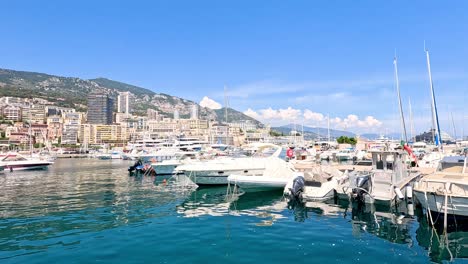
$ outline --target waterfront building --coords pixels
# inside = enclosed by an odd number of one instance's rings
[[[162,118],[158,111],[153,109],[147,109],[147,116],[148,120],[162,120]]]
[[[24,145],[29,144],[30,140],[30,136],[28,133],[24,132],[11,132],[9,136],[9,142],[12,144],[20,144]]]
[[[111,124],[113,120],[113,101],[111,97],[106,93],[98,91],[94,91],[88,95],[88,112],[87,119],[88,123],[93,124]]]
[[[29,123],[30,122],[34,124],[45,124],[46,118],[45,105],[33,104],[28,106],[30,107],[23,107],[22,110],[22,121],[25,122]]]
[[[5,128],[5,137],[7,138],[11,138],[11,134],[14,133],[18,133],[19,131],[19,127],[17,126],[10,126]]]
[[[257,127],[256,123],[251,120],[241,120],[241,121],[229,123],[230,128],[231,127],[235,127],[240,129],[245,132],[250,131],[254,131],[258,128]]]
[[[47,119],[48,140],[49,140],[55,143],[58,143],[58,138],[62,138],[63,126],[63,120],[61,116],[57,115],[52,115],[54,116],[49,116]]]
[[[22,115],[22,111],[21,107],[10,105],[8,105],[2,108],[2,115],[5,120],[8,120],[17,122],[21,121]]]
[[[131,93],[127,91],[128,92],[119,92],[119,94],[117,100],[117,112],[119,113],[123,113],[130,114],[132,111],[132,105],[133,97]]]
[[[213,144],[215,143],[231,145],[234,143],[233,136],[229,134],[229,126],[226,124],[219,123],[215,123],[211,125],[209,133],[209,142]]]
[[[68,108],[55,106],[46,106],[46,115],[49,116],[60,115],[58,116],[63,115],[67,113],[74,113],[76,110],[72,108]]]
[[[63,127],[61,142],[61,144],[67,144],[76,145],[78,142],[78,135],[79,127],[81,127],[77,124],[64,124]]]
[[[207,136],[209,132],[209,123],[207,120],[191,119],[177,119],[165,118],[161,121],[153,120],[148,120],[147,122],[148,132],[151,138],[165,138],[177,135],[194,136],[207,139]]]
[[[31,135],[32,135],[34,139],[34,143],[40,143],[45,144],[47,140],[48,136],[48,125],[46,124],[38,124],[33,123],[32,125],[31,123]]]
[[[179,134],[179,126],[176,120],[168,118],[166,118],[161,121],[153,120],[148,120],[147,124],[149,136],[152,138],[163,138],[168,137]]]
[[[191,114],[190,119],[198,119],[198,105],[193,105],[191,110]]]
[[[119,125],[111,125],[89,124],[82,124],[79,128],[79,139],[80,143],[94,144],[113,143],[123,143],[127,141],[128,137],[127,128],[123,126]]]
[[[125,113],[121,113],[117,112],[115,116],[115,123],[120,124],[125,124],[129,122],[132,118],[132,115]]]
[[[23,98],[13,97],[1,97],[0,99],[0,103],[6,105],[20,105],[24,103],[24,99]]]

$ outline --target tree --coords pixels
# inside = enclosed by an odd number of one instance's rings
[[[343,143],[354,145],[356,145],[357,141],[356,138],[350,138],[346,136],[339,136],[341,137],[337,138],[337,142],[340,144],[345,144]]]
[[[270,130],[269,134],[271,135],[269,136],[278,137],[282,135],[278,132],[274,130]]]

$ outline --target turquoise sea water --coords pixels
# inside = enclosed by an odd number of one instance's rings
[[[191,190],[178,185],[170,179],[157,177],[129,177],[126,170],[131,163],[124,161],[76,159],[72,160],[58,160],[49,170],[0,174],[0,263],[249,263],[426,263],[431,261],[442,262],[450,259],[451,252],[457,262],[467,262],[468,232],[455,232],[451,234],[450,253],[440,245],[436,235],[426,224],[423,217],[406,217],[400,213],[374,207],[356,208],[344,201],[333,203],[310,203],[305,206],[288,205],[283,199],[281,193],[263,193],[245,194],[236,199],[226,199],[226,187],[220,187]]]

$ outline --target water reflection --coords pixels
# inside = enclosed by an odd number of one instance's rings
[[[350,222],[353,236],[360,237],[365,234],[371,234],[394,243],[405,244],[413,244],[410,232],[411,223],[415,221],[414,218],[408,215],[403,204],[397,208],[393,207],[382,207],[371,204],[351,203],[348,201],[338,200],[325,202],[310,202],[303,204],[292,201],[289,202],[288,206],[294,213],[294,217],[295,221],[302,222],[310,218],[318,216],[336,217],[342,217]]]
[[[416,232],[416,238],[420,246],[424,247],[428,251],[431,261],[439,263],[446,261],[459,260],[464,258],[465,262],[468,258],[468,222],[458,222],[457,225],[451,225],[445,233],[441,227],[435,228],[429,225],[429,221],[425,215],[419,218],[419,226]]]
[[[81,234],[100,231],[127,225],[141,225],[152,219],[165,217],[174,214],[173,208],[190,193],[172,183],[149,177],[143,178],[129,178],[126,172],[127,163],[122,161],[117,162],[92,160],[74,160],[72,164],[62,161],[58,162],[48,171],[6,173],[0,176],[0,245],[2,252],[0,258],[10,258],[14,251],[28,252],[45,250],[49,247],[58,244],[64,245],[79,243]]]
[[[223,186],[221,187],[212,187],[200,188],[192,192],[188,198],[181,204],[177,208],[177,212],[187,217],[220,216],[230,215],[233,216],[242,216],[246,215],[253,216],[263,219],[257,225],[271,225],[275,220],[285,218],[281,213],[286,208],[287,204],[282,197],[281,192],[244,193],[235,195],[227,194],[227,188]]]
[[[364,205],[360,203],[354,203],[350,205],[351,207],[351,222],[353,230],[353,235],[358,237],[364,233],[369,233],[375,235],[380,238],[387,240],[393,243],[406,244],[412,245],[413,243],[410,233],[410,223],[415,219],[407,215],[404,209],[404,205],[398,208],[384,206],[380,207],[373,204],[368,204]]]

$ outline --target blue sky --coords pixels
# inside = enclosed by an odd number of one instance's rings
[[[0,23],[0,67],[84,78],[104,77],[137,85],[159,92],[167,93],[199,102],[205,96],[223,104],[223,87],[227,85],[230,106],[258,117],[263,121],[276,125],[294,122],[310,125],[326,125],[325,116],[330,115],[333,127],[359,132],[369,131],[373,132],[400,131],[393,71],[393,57],[396,49],[399,61],[400,84],[405,110],[408,116],[408,98],[411,98],[416,132],[430,128],[430,98],[423,40],[430,50],[433,75],[442,129],[452,133],[451,116],[452,112],[458,136],[464,131],[468,136],[468,113],[466,109],[468,86],[468,21],[466,17],[468,2],[462,1],[73,1],[19,1],[3,2]]]

